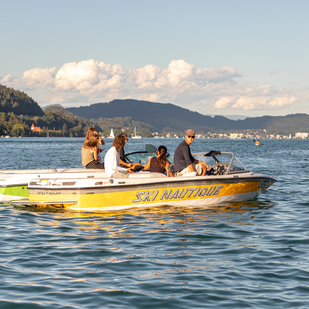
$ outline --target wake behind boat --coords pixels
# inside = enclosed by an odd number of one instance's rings
[[[82,211],[106,211],[146,207],[156,207],[165,205],[176,206],[201,206],[230,201],[243,201],[255,198],[276,181],[273,177],[261,174],[253,174],[236,159],[233,153],[227,152],[211,151],[213,152],[193,154],[197,158],[206,162],[211,168],[209,174],[204,176],[196,176],[195,172],[189,173],[179,177],[168,177],[160,173],[153,173],[146,171],[125,175],[124,178],[109,178],[105,176],[96,174],[85,177],[56,178],[38,179],[32,179],[29,183],[29,202],[14,202],[13,204],[19,205],[40,207],[44,206],[58,207]]]

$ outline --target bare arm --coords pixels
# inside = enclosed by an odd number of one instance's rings
[[[151,159],[149,159],[149,160],[144,166],[144,170],[148,170],[150,167],[150,163]]]
[[[98,151],[97,147],[94,147],[93,150],[94,159],[97,161],[98,159],[97,151]]]
[[[99,142],[101,145],[105,145],[105,143],[102,137],[100,135],[99,138]]]
[[[167,163],[165,169],[167,174],[168,175],[166,176],[173,177],[173,175],[170,168],[170,164],[168,163]]]
[[[125,166],[128,167],[132,167],[133,164],[131,163],[124,162],[124,161],[120,159],[120,164]]]

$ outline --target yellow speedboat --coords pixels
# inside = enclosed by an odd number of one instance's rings
[[[238,161],[233,153],[227,152],[212,151],[208,153],[192,154],[199,160],[203,159],[211,168],[209,174],[204,176],[197,176],[195,172],[178,177],[168,177],[163,174],[144,171],[126,175],[122,178],[108,178],[104,173],[88,175],[84,177],[33,179],[28,183],[29,201],[14,202],[14,204],[39,207],[46,206],[58,207],[84,211],[107,211],[141,207],[156,207],[165,205],[178,206],[200,206],[230,201],[243,201],[255,198],[276,181],[273,177],[261,174],[253,174]],[[220,161],[216,158],[220,157]]]

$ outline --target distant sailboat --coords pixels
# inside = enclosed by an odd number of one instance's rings
[[[132,137],[133,138],[141,138],[141,136],[137,135],[136,134],[136,127],[134,127],[134,131]]]
[[[110,134],[111,135],[107,138],[115,138],[113,130],[113,129],[112,127]]]

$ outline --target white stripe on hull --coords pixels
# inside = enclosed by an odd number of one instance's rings
[[[3,202],[8,202],[14,200],[18,200],[27,199],[28,201],[28,198],[23,196],[9,195],[4,194],[0,194],[0,201]]]

